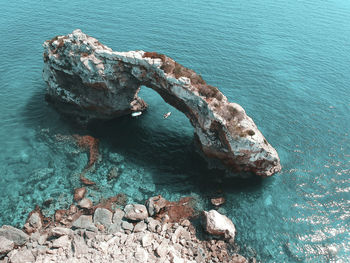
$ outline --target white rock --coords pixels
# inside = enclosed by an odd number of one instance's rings
[[[236,229],[232,221],[227,217],[226,216],[219,213],[215,210],[211,210],[208,212],[204,211],[205,223],[205,227],[206,231],[210,234],[219,236],[223,236],[228,239],[233,239],[234,241]]]
[[[71,242],[68,236],[62,236],[52,242],[52,247],[55,248],[69,248],[71,246]]]
[[[14,252],[10,254],[9,257],[11,263],[28,263],[35,262],[35,259],[32,253],[29,249],[25,249],[21,250],[16,250],[11,252]]]
[[[141,221],[137,223],[134,227],[133,231],[136,232],[142,232],[146,230],[147,228],[147,224],[143,221]]]
[[[91,209],[93,206],[93,204],[91,200],[87,198],[84,198],[78,202],[78,206],[85,209]]]
[[[29,236],[23,232],[24,231],[18,229],[11,226],[10,226],[5,225],[0,228],[0,236],[2,236],[6,238],[11,241],[13,241],[16,246],[20,246],[24,244],[29,240]]]
[[[2,236],[0,236],[0,255],[5,254],[10,251],[14,248],[14,242]]]
[[[152,244],[152,240],[153,240],[152,234],[148,233],[146,233],[142,238],[141,243],[143,247],[147,247],[151,245]]]
[[[81,215],[77,220],[73,222],[72,227],[76,228],[80,228],[85,229],[96,232],[97,230],[96,226],[92,223],[92,216],[85,215]]]
[[[57,236],[62,236],[66,235],[70,236],[73,235],[73,231],[70,229],[62,227],[55,227],[51,229],[51,231],[52,235]]]
[[[126,205],[124,209],[125,214],[125,218],[135,221],[140,221],[145,219],[148,217],[148,213],[146,207],[143,205],[137,204],[133,204],[131,205]]]

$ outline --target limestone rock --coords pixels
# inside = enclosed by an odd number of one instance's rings
[[[32,253],[29,249],[24,249],[22,250],[16,250],[11,252],[9,256],[10,262],[15,263],[28,263],[35,262],[35,259]]]
[[[126,221],[122,221],[121,227],[125,230],[127,230],[132,231],[134,227],[133,224]]]
[[[113,216],[113,223],[121,223],[122,218],[125,216],[125,212],[122,210],[118,208],[117,208],[114,213]]]
[[[73,222],[72,227],[77,228],[85,229],[96,232],[97,230],[96,226],[92,223],[92,216],[85,215],[81,215],[77,220]]]
[[[5,254],[14,248],[14,242],[10,240],[9,240],[3,236],[0,236],[0,255]]]
[[[84,197],[86,193],[86,188],[84,187],[80,187],[82,188],[78,188],[74,190],[74,201],[79,201],[84,198]]]
[[[226,216],[219,213],[215,210],[211,210],[208,212],[204,211],[204,216],[205,230],[210,234],[218,236],[222,236],[228,239],[230,239],[234,240],[236,230],[234,225],[232,221],[227,217]]]
[[[147,224],[143,221],[141,221],[137,223],[134,227],[133,231],[136,232],[142,232],[146,230],[147,228]]]
[[[151,234],[150,233],[146,233],[142,238],[141,243],[143,247],[147,247],[151,245],[152,244],[152,240],[153,238]]]
[[[140,221],[145,219],[148,217],[148,213],[146,208],[144,205],[136,204],[129,204],[131,205],[126,205],[124,209],[125,213],[125,218],[130,219],[128,220]]]
[[[71,246],[71,242],[68,236],[62,236],[57,239],[55,239],[52,243],[52,247],[55,248],[67,248]]]
[[[149,215],[152,216],[156,215],[160,210],[166,206],[167,202],[166,198],[165,200],[161,195],[156,196],[152,197],[147,200],[146,204],[148,211]]]
[[[78,256],[89,253],[88,252],[88,246],[87,246],[83,237],[79,236],[75,235],[77,236],[74,236],[73,243],[74,255],[77,256]]]
[[[78,206],[85,209],[91,209],[93,206],[93,204],[91,200],[87,198],[83,198],[83,199],[79,201]]]
[[[71,229],[62,227],[55,227],[51,229],[51,234],[55,236],[65,236],[63,235],[71,236],[73,235],[73,231]]]
[[[31,214],[28,220],[29,224],[34,228],[37,229],[41,229],[42,225],[42,220],[40,214],[37,212],[35,212]]]
[[[249,171],[261,176],[269,176],[281,170],[280,160],[276,151],[267,141],[258,129],[254,122],[240,105],[231,102],[215,87],[207,84],[200,75],[176,62],[169,57],[155,52],[134,51],[124,52],[113,51],[95,39],[85,34],[79,29],[70,34],[45,41],[44,45],[44,64],[43,77],[48,86],[46,99],[64,114],[72,117],[78,122],[85,124],[96,119],[111,119],[137,111],[143,111],[146,107],[146,103],[137,96],[140,86],[145,85],[159,93],[166,102],[183,112],[187,116],[194,127],[196,140],[201,151],[212,167],[226,168],[230,171]]]
[[[28,235],[23,232],[23,231],[18,229],[11,226],[10,226],[5,225],[0,228],[0,236],[2,236],[6,238],[11,241],[13,241],[16,246],[20,246],[25,244],[28,241],[29,237]]]
[[[161,258],[165,258],[165,257],[168,253],[169,252],[168,241],[167,239],[164,239],[161,243],[157,248],[156,251],[157,255]]]
[[[112,216],[113,216],[112,212],[104,208],[97,208],[95,211],[93,221],[94,219],[95,226],[96,224],[100,224],[102,225],[107,229],[112,223]]]

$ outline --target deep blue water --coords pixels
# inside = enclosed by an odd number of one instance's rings
[[[79,186],[78,174],[87,162],[87,155],[75,147],[54,139],[57,134],[92,134],[101,140],[102,161],[88,178],[98,181],[98,188],[90,190],[89,195],[94,201],[125,191],[131,201],[141,201],[157,193],[174,200],[187,195],[197,196],[203,208],[209,209],[209,198],[219,191],[223,192],[227,200],[222,210],[234,221],[238,230],[237,241],[245,255],[255,255],[262,262],[348,262],[350,257],[350,90],[350,2],[345,0],[331,1],[272,1],[231,1],[227,0],[211,1],[93,1],[1,1],[0,18],[0,118],[0,224],[22,225],[30,209],[52,199],[52,204],[43,207],[46,214],[71,203],[73,189]],[[70,33],[77,27],[115,50],[124,51],[139,49],[164,53],[200,73],[209,84],[217,86],[232,101],[242,105],[280,155],[284,170],[274,177],[263,180],[251,179],[247,180],[219,179],[222,174],[207,169],[205,163],[195,152],[193,144],[193,129],[184,115],[165,103],[155,92],[144,87],[141,95],[150,106],[147,113],[136,119],[125,117],[87,131],[79,130],[60,117],[44,100],[45,84],[42,79],[42,42],[56,35]],[[118,167],[120,176],[118,180],[107,180],[107,174],[112,166]],[[169,119],[163,120],[162,115],[169,111],[174,112]],[[337,249],[337,256],[329,255],[330,246]]]

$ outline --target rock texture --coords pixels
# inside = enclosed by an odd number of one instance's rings
[[[194,128],[196,140],[201,151],[213,166],[221,168],[225,167],[233,171],[249,171],[261,176],[269,176],[281,170],[280,160],[276,151],[267,141],[241,106],[235,103],[230,103],[227,99],[217,88],[207,84],[200,75],[196,74],[193,70],[186,68],[167,56],[153,52],[136,51],[124,52],[115,52],[95,39],[78,30],[65,36],[58,36],[44,43],[44,63],[43,78],[48,83],[47,99],[63,113],[84,124],[97,119],[109,119],[143,110],[147,107],[145,102],[137,96],[141,86],[146,86],[153,89],[160,94],[165,101],[185,114],[189,119]]]
[[[215,210],[210,210],[209,212],[205,211],[204,212],[204,216],[205,228],[208,233],[217,236],[222,236],[226,238],[227,239],[233,239],[234,241],[236,229],[234,225],[230,219],[224,215],[223,215],[219,213]]]
[[[24,263],[31,262],[122,262],[149,262],[188,263],[203,262],[248,263],[247,259],[237,253],[239,248],[231,242],[211,238],[202,234],[200,239],[197,238],[196,230],[189,220],[183,220],[176,222],[155,219],[158,213],[154,213],[155,218],[150,217],[140,220],[135,226],[126,220],[124,212],[118,208],[112,211],[105,209],[97,208],[91,215],[81,214],[89,211],[76,209],[69,214],[72,219],[78,217],[73,223],[65,224],[55,221],[46,226],[42,226],[32,233],[15,247],[14,242],[0,235],[0,262]],[[125,227],[115,229],[111,232],[105,228],[98,228],[101,224],[105,226],[111,223],[113,217],[113,224],[120,224]],[[15,241],[21,230],[12,228],[10,232],[15,234],[8,235],[9,238],[16,236]],[[125,210],[134,210],[144,206],[137,204],[130,204]],[[249,262],[254,262],[255,258],[251,258]],[[159,196],[151,199],[159,200]]]

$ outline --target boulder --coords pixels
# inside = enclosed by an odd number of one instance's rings
[[[9,240],[5,237],[4,236],[0,236],[0,256],[7,253],[13,249],[14,247],[14,242],[10,240]]]
[[[79,201],[84,198],[84,197],[86,193],[86,188],[84,187],[80,187],[82,188],[78,188],[74,190],[74,201],[77,201],[75,202]]]
[[[2,236],[11,241],[13,241],[16,246],[20,246],[25,244],[29,239],[29,236],[23,232],[24,231],[18,229],[11,226],[10,226],[5,225],[0,228],[0,236]]]
[[[55,239],[52,243],[52,247],[55,248],[70,248],[71,246],[71,242],[68,236],[64,235],[66,236],[62,236],[57,239]]]
[[[107,229],[112,223],[112,216],[113,216],[112,212],[104,208],[97,208],[95,211],[93,219],[95,225],[99,224],[104,226]]]
[[[125,216],[125,212],[122,210],[118,208],[117,208],[114,213],[113,216],[113,223],[121,224],[121,221],[124,216]]]
[[[72,227],[75,228],[85,229],[96,232],[97,230],[96,226],[93,224],[92,220],[92,216],[88,215],[81,215],[77,220],[73,222]]]
[[[9,258],[10,262],[13,263],[30,263],[35,262],[35,259],[31,251],[32,250],[27,249],[24,249],[20,250],[15,250],[10,253]]]
[[[87,198],[83,198],[83,199],[79,201],[78,206],[85,209],[91,209],[93,206],[93,204],[91,200]]]
[[[160,195],[156,196],[155,196],[148,199],[146,203],[147,209],[150,216],[153,216],[157,214],[163,208],[167,205],[167,200],[165,199]]]
[[[126,205],[124,209],[125,214],[125,218],[135,221],[140,221],[145,219],[148,217],[148,213],[146,208],[144,205],[136,204],[128,204],[130,205]]]
[[[73,235],[73,231],[71,229],[62,227],[55,227],[51,229],[51,234],[54,236],[65,236],[63,235],[71,236]]]
[[[217,236],[221,236],[227,239],[231,239],[234,240],[236,230],[234,225],[232,221],[227,217],[226,216],[219,213],[215,210],[210,210],[209,212],[205,211],[204,212],[204,222],[205,230],[210,234]]]
[[[42,219],[40,214],[38,213],[40,212],[33,212],[30,216],[28,220],[28,222],[33,228],[37,229],[41,229],[42,225]]]

